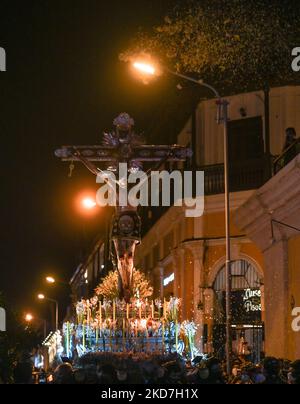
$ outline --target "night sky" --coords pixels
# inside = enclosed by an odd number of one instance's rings
[[[157,139],[161,123],[174,113],[176,102],[181,96],[176,93],[176,83],[170,79],[159,80],[151,85],[145,86],[130,75],[128,67],[118,60],[118,55],[127,45],[140,26],[150,27],[160,21],[173,1],[152,0],[68,1],[11,1],[0,0],[0,46],[6,49],[7,57],[7,72],[0,72],[1,190],[1,252],[0,287],[9,302],[23,309],[38,306],[33,296],[40,290],[47,292],[42,280],[45,273],[52,273],[68,281],[79,262],[79,252],[84,242],[83,231],[91,241],[103,227],[102,211],[91,217],[82,216],[74,207],[74,201],[81,190],[96,189],[95,178],[77,164],[72,180],[68,178],[68,167],[54,157],[54,150],[63,144],[93,144],[99,142],[102,131],[111,129],[113,118],[121,112],[127,111],[135,118],[137,130],[143,131],[152,142],[159,143],[162,138]],[[165,142],[170,142],[174,133],[169,132],[163,137]]]

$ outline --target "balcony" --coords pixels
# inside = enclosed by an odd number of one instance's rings
[[[269,178],[268,171],[269,173],[270,161],[265,157],[259,159],[251,160],[235,164],[230,164],[229,173],[229,182],[230,192],[244,191],[247,190],[256,189],[263,185]],[[198,168],[205,173],[205,195],[215,195],[224,193],[224,165],[222,164],[207,166]]]
[[[252,159],[247,161],[230,164],[229,173],[229,184],[230,192],[235,192],[259,189],[287,165],[298,155],[300,154],[300,137],[294,144],[278,157],[269,159],[266,155],[259,159]],[[216,165],[212,165],[200,167],[197,169],[200,171],[204,171],[204,184],[205,196],[221,194],[224,193],[224,164],[218,164]],[[143,217],[144,230],[143,234],[145,234],[153,225],[169,208],[167,207],[161,207],[153,209],[147,209],[142,215]],[[149,218],[147,214],[149,210],[151,210],[151,217]]]

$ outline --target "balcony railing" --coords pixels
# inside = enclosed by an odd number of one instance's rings
[[[274,160],[273,165],[273,172],[275,176],[282,168],[283,168],[289,163],[299,154],[300,154],[300,138],[299,138],[288,148],[278,157]]]
[[[263,185],[268,178],[268,171],[269,163],[265,157],[261,159],[253,160],[247,162],[232,164],[230,164],[229,175],[229,184],[230,192],[244,191],[245,190],[256,189]],[[199,169],[205,172],[204,181],[205,195],[212,195],[224,193],[224,164],[219,164],[217,165],[206,166]]]

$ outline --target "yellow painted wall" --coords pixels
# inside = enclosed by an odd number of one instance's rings
[[[289,281],[290,289],[289,291],[291,307],[292,312],[292,300],[294,300],[295,307],[300,307],[300,237],[295,237],[297,238],[290,239],[288,244],[289,274]],[[289,341],[288,345],[289,357],[292,359],[300,359],[300,331],[298,332],[293,331],[291,326],[292,320],[292,316],[290,316],[288,337]]]
[[[264,260],[263,255],[256,245],[252,243],[241,244],[241,253],[246,255],[253,259],[259,266],[263,271],[264,268]]]
[[[194,219],[192,218],[186,218],[185,221],[185,240],[190,240],[193,239],[194,235]],[[184,240],[180,240],[183,241],[185,241]]]
[[[204,220],[203,227],[204,231],[203,232],[203,237],[209,238],[220,237],[225,237],[225,220],[224,213],[220,212],[221,213],[214,213],[206,214],[203,219]],[[230,227],[231,235],[234,236],[240,235],[242,234],[237,228],[234,224],[234,220],[233,219],[234,213],[232,213],[231,216],[231,229]]]

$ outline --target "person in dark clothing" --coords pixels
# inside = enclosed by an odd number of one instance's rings
[[[57,367],[54,373],[54,384],[75,384],[75,381],[73,371],[71,364],[67,363],[63,363]]]
[[[286,129],[286,136],[285,143],[283,148],[283,152],[289,148],[296,140],[296,136],[297,137],[295,128],[291,127],[290,127]]]
[[[290,365],[290,369],[288,375],[288,384],[294,384],[299,385],[300,383],[300,360],[296,360]]]
[[[15,384],[31,384],[32,382],[32,373],[33,367],[31,362],[29,361],[24,361],[22,362],[18,362],[13,371],[14,379]]]
[[[98,366],[97,370],[98,382],[103,385],[106,384],[118,384],[117,372],[113,365],[107,364],[102,365]]]
[[[281,160],[281,167],[286,166],[289,162],[293,160],[300,151],[300,143],[298,142],[297,141],[297,137],[295,128],[291,127],[290,127],[286,129],[286,137],[284,145],[282,151],[283,157]]]
[[[263,362],[263,372],[266,379],[264,383],[262,384],[286,384],[282,377],[281,376],[280,371],[281,373],[281,365],[279,360],[273,357],[266,357]]]
[[[225,380],[221,362],[218,358],[212,357],[206,363],[207,368],[209,372],[209,376],[206,380],[205,384],[226,384],[226,380]]]

